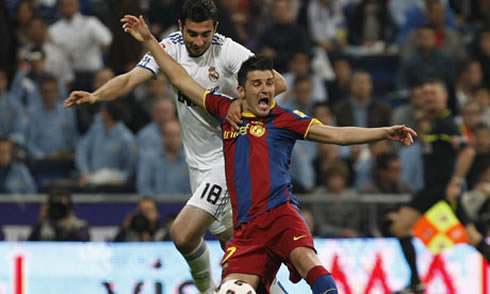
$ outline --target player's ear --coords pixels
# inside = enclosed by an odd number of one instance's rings
[[[218,29],[219,22],[217,21],[214,28],[214,33],[218,32],[217,31],[217,27]]]
[[[245,90],[243,86],[239,85],[237,88],[237,90],[241,99],[245,98]]]
[[[181,20],[179,18],[178,23],[179,31],[183,32],[183,24]]]

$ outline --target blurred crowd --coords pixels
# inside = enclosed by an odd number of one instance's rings
[[[0,193],[36,193],[61,188],[76,192],[136,192],[142,195],[189,195],[190,189],[172,88],[164,76],[151,80],[125,97],[113,102],[63,109],[63,101],[72,90],[93,91],[112,78],[133,68],[145,52],[141,45],[122,31],[119,19],[125,14],[144,15],[153,33],[161,39],[176,30],[182,0],[7,0],[0,2],[0,169]],[[379,127],[394,124],[404,124],[416,130],[421,138],[431,125],[424,115],[424,99],[420,83],[425,78],[436,78],[444,81],[450,95],[446,105],[456,120],[465,139],[476,150],[476,157],[466,180],[467,197],[483,197],[483,205],[473,208],[476,216],[490,197],[490,0],[216,0],[219,16],[218,32],[239,42],[257,53],[273,57],[276,70],[283,74],[288,84],[288,91],[276,98],[279,105],[299,110],[318,119],[325,124],[341,126]],[[365,194],[404,194],[419,191],[423,186],[423,144],[418,140],[408,148],[382,141],[365,146],[342,147],[301,141],[296,144],[292,157],[291,172],[295,192],[309,194],[301,197],[361,197]],[[326,208],[313,207],[304,215],[320,224],[315,231],[316,235],[351,237],[366,235],[354,229],[360,221],[355,208],[330,206]],[[126,220],[116,240],[149,239],[148,234],[139,234],[139,226],[151,227],[147,220],[153,217],[137,218],[153,200],[147,199],[138,204],[139,211]],[[32,236],[48,232],[41,221]],[[324,209],[343,212],[331,220]],[[151,234],[164,234],[155,229]]]

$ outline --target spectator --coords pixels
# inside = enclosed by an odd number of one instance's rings
[[[313,165],[315,173],[315,185],[316,187],[320,186],[325,185],[325,181],[326,177],[325,175],[328,168],[340,161],[341,161],[340,154],[339,150],[337,149],[335,145],[327,144],[316,144],[317,149],[315,154],[317,154],[313,162]]]
[[[285,73],[283,76],[287,83],[288,89],[293,89],[294,87],[295,80],[300,77],[307,77],[310,81],[312,89],[312,97],[314,102],[322,102],[327,100],[327,95],[325,87],[323,81],[316,75],[312,73],[310,63],[311,62],[310,57],[308,53],[300,51],[295,53],[292,57],[289,63],[289,72]],[[291,92],[287,92],[287,93],[276,96],[276,101],[281,105],[285,103],[290,98]]]
[[[292,91],[292,98],[287,102],[282,104],[286,107],[292,109],[298,110],[304,113],[309,116],[313,115],[312,114],[312,108],[314,103],[314,99],[312,95],[312,83],[310,79],[306,76],[298,76],[294,81],[294,85]]]
[[[488,88],[482,87],[476,87],[478,88],[474,89],[473,94],[474,99],[478,102],[481,108],[482,112],[482,122],[486,124],[488,126],[490,126],[490,91]]]
[[[372,177],[373,170],[378,157],[383,154],[388,153],[393,153],[394,151],[393,147],[391,143],[387,141],[377,141],[369,144],[368,150],[364,149],[359,156],[357,161],[353,164],[353,168],[355,173],[355,179],[354,186],[358,191],[367,184]]]
[[[318,46],[330,52],[344,47],[346,44],[347,27],[340,1],[318,0],[313,0],[309,2],[307,10],[308,20],[308,27],[314,43]]]
[[[107,50],[112,41],[112,35],[108,28],[101,23],[97,18],[90,16],[85,16],[80,13],[78,0],[59,0],[59,8],[62,18],[49,27],[49,33],[55,45],[59,46],[68,56],[72,67],[75,72],[75,80],[72,85],[72,89],[92,90],[93,80],[95,73],[103,67],[103,52]]]
[[[27,33],[30,20],[35,16],[35,10],[33,5],[33,1],[27,0],[22,0],[17,2],[14,13],[14,34],[17,45],[24,45],[28,43]]]
[[[417,1],[395,0],[390,0],[390,6],[396,6],[404,2],[408,7],[404,8],[403,16],[400,18],[400,31],[398,35],[398,40],[400,44],[404,43],[409,33],[419,27],[429,24],[429,15],[428,17],[429,7],[434,3],[441,3],[444,5],[446,18],[445,19],[447,27],[453,29],[456,27],[455,21],[454,14],[451,8],[446,5],[447,1],[443,0],[429,0]]]
[[[273,58],[275,67],[276,70],[281,73],[285,72],[287,69],[288,60],[293,52],[304,51],[308,52],[310,48],[308,37],[302,29],[293,22],[289,2],[288,0],[273,0],[272,14],[273,24],[267,27],[259,39],[259,50],[262,54]]]
[[[479,62],[475,60],[470,60],[463,63],[456,82],[455,89],[455,94],[457,106],[457,110],[460,112],[463,105],[471,100],[472,100],[472,93],[474,89],[482,84],[483,75],[481,66]]]
[[[316,118],[322,123],[326,125],[336,125],[335,119],[333,115],[332,111],[329,105],[325,102],[319,102],[312,105],[312,117]]]
[[[77,126],[80,133],[86,133],[90,126],[94,121],[95,114],[99,112],[100,108],[100,104],[91,104],[83,107],[79,107],[75,108],[77,121]],[[94,89],[97,89],[114,77],[114,72],[109,68],[103,68],[95,74],[93,85]]]
[[[352,73],[352,69],[349,60],[345,57],[334,57],[331,62],[335,75],[335,79],[326,83],[326,87],[328,92],[328,101],[331,106],[335,104],[344,98],[349,96],[349,89],[351,78]]]
[[[190,193],[189,176],[188,168],[183,155],[182,142],[180,132],[180,126],[177,120],[173,120],[165,123],[162,129],[161,138],[163,147],[160,152],[150,152],[140,156],[140,160],[137,179],[138,181],[137,189],[139,194],[150,195],[181,194],[181,195]]]
[[[475,225],[479,232],[486,236],[490,236],[490,162],[487,160],[487,165],[477,176],[474,187],[469,191],[468,191],[463,194],[461,203],[470,218],[474,220]]]
[[[75,115],[73,109],[63,109],[63,105],[57,103],[59,97],[56,80],[53,76],[45,75],[39,79],[40,92],[42,103],[40,107],[32,105],[28,111],[28,121],[26,131],[26,146],[31,158],[36,160],[50,158],[56,159],[67,158],[73,158],[74,153],[73,151],[78,139],[78,132],[76,126]]]
[[[395,108],[392,114],[391,120],[391,124],[396,125],[403,124],[413,129],[416,129],[416,113],[420,113],[423,108],[423,89],[422,84],[418,83],[412,85],[410,89],[409,103],[399,106]]]
[[[46,55],[44,65],[45,71],[55,76],[63,85],[66,89],[70,89],[71,84],[74,78],[73,68],[72,68],[67,56],[64,51],[50,41],[46,24],[42,18],[35,17],[30,20],[27,31],[28,43],[20,49],[20,53],[21,57],[36,49],[43,51]]]
[[[23,163],[13,161],[13,144],[9,140],[0,137],[0,193],[35,193],[36,189],[34,181],[27,168]]]
[[[327,196],[333,197],[334,201],[328,203],[315,205],[312,208],[313,215],[318,216],[318,233],[323,237],[339,238],[360,237],[359,229],[360,225],[360,216],[358,204],[341,201],[343,199],[357,196],[353,190],[347,188],[348,169],[345,164],[338,162],[327,169],[325,185],[317,189],[314,194],[314,197],[321,198]]]
[[[139,105],[139,109],[137,110],[141,113],[137,117],[142,117],[141,119],[149,122],[152,114],[154,104],[157,100],[170,97],[170,89],[168,81],[165,75],[159,75],[157,79],[151,79],[146,82],[143,87],[139,87],[135,89],[134,93],[134,97],[135,103]]]
[[[49,73],[46,69],[46,54],[41,48],[33,48],[30,52],[25,52],[22,56],[23,60],[19,64],[18,69],[14,77],[11,88],[12,95],[23,102],[26,107],[40,107],[42,103],[39,91],[39,81],[41,77]],[[66,86],[59,80],[57,80],[59,97],[63,98],[67,96]]]
[[[428,26],[423,26],[418,29],[416,33],[416,48],[413,53],[409,55],[404,59],[399,67],[397,77],[397,86],[399,90],[403,90],[408,89],[409,85],[416,83],[428,78],[437,78],[443,80],[448,87],[454,84],[456,75],[453,61],[445,54],[435,47],[435,39],[436,37],[434,29]]]
[[[120,108],[117,102],[102,104],[100,113],[101,121],[95,121],[90,128],[88,132],[80,141],[76,149],[76,165],[81,174],[79,183],[83,186],[89,183],[100,184],[104,183],[121,184],[127,183],[133,174],[137,157],[135,141],[133,135],[129,130],[120,120]],[[106,177],[101,175],[108,175]]]
[[[351,45],[364,46],[369,47],[377,42],[381,42],[387,45],[395,41],[397,30],[397,26],[388,8],[388,2],[384,0],[362,0],[355,8],[348,25],[348,40]]]
[[[138,149],[139,155],[154,153],[160,153],[163,148],[162,141],[162,131],[165,125],[169,122],[177,119],[176,109],[175,105],[173,101],[169,99],[160,99],[155,101],[152,112],[152,122],[139,131],[136,138]]]
[[[462,38],[461,37],[458,32],[448,27],[446,23],[446,9],[443,4],[436,1],[432,1],[427,3],[427,9],[428,25],[434,29],[435,35],[435,47],[456,61],[463,61],[467,56]],[[411,55],[417,46],[417,32],[414,30],[409,33],[406,41],[400,54],[405,57]]]
[[[398,156],[392,153],[386,153],[380,155],[376,158],[375,171],[370,181],[360,189],[360,193],[375,194],[403,194],[412,192],[411,187],[401,179],[401,165]]]
[[[474,160],[472,165],[467,175],[467,184],[469,189],[473,189],[478,181],[479,176],[490,164],[490,127],[486,125],[482,124],[477,124],[473,129],[474,138],[474,142],[473,146],[476,152]]]
[[[366,72],[357,72],[353,74],[350,86],[350,98],[338,102],[334,107],[334,111],[338,126],[378,127],[388,126],[390,122],[391,109],[390,106],[383,102],[372,97],[372,92],[373,86],[370,74]]]
[[[39,220],[37,224],[33,226],[32,230],[28,238],[28,241],[90,241],[89,231],[89,227],[86,221],[78,218],[75,214],[74,209],[74,205],[70,193],[66,191],[52,191],[48,197],[47,202],[40,207]]]
[[[474,139],[473,131],[476,125],[480,124],[482,120],[481,113],[482,113],[481,108],[478,102],[474,100],[472,100],[463,105],[461,113],[461,118],[455,121],[459,121],[459,126],[461,130],[461,134],[465,137],[466,141],[473,147],[473,137]]]
[[[110,0],[108,1],[96,1],[99,2],[104,2],[109,6],[105,13],[108,15],[101,15],[99,19],[103,20],[110,30],[113,36],[112,42],[107,54],[107,65],[118,74],[126,72],[133,68],[138,62],[141,56],[137,53],[142,53],[142,45],[122,30],[120,20],[125,14],[140,15],[144,15],[142,7],[141,1],[123,0]]]
[[[402,178],[406,183],[410,183],[414,192],[418,192],[424,188],[424,178],[423,155],[423,147],[421,138],[423,138],[425,134],[430,128],[430,121],[425,117],[425,113],[419,111],[415,113],[416,123],[415,131],[417,131],[418,135],[413,144],[399,150],[399,155],[402,171],[401,170]]]
[[[138,202],[137,210],[126,217],[122,225],[114,239],[114,242],[134,242],[157,241],[162,241],[169,238],[169,230],[162,226],[159,219],[160,217],[156,201],[154,199],[147,197],[143,197]]]
[[[18,144],[23,145],[25,137],[24,133],[25,129],[25,121],[22,107],[17,98],[7,91],[8,83],[8,79],[7,75],[5,71],[0,70],[0,137],[8,138],[10,140]]]
[[[15,61],[15,51],[16,47],[14,34],[14,30],[15,26],[9,19],[9,14],[7,9],[7,5],[6,1],[0,1],[0,38],[3,42],[0,42],[0,69],[5,70],[8,72],[12,72],[14,67]]]
[[[476,43],[477,47],[475,52],[476,58],[479,61],[483,71],[483,82],[486,88],[490,88],[490,28],[485,28],[480,31],[477,38]]]

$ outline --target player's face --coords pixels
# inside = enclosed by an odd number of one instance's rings
[[[202,22],[193,22],[188,19],[183,24],[179,19],[179,27],[182,33],[184,40],[185,45],[188,52],[190,56],[194,57],[198,57],[205,53],[211,44],[212,39],[216,31],[217,23],[215,26],[212,19]]]
[[[258,70],[249,72],[247,76],[247,80],[245,84],[245,89],[239,87],[239,91],[241,95],[245,95],[248,111],[259,117],[263,117],[268,115],[272,106],[275,92],[274,77],[273,72],[270,70],[260,71]]]

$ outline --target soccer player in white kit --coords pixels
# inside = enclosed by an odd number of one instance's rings
[[[201,293],[213,293],[215,286],[211,273],[208,248],[202,237],[207,229],[223,243],[232,237],[232,226],[231,207],[227,193],[221,135],[219,123],[205,110],[192,104],[189,99],[174,89],[179,119],[181,125],[184,149],[190,172],[192,195],[175,220],[171,229],[171,236],[177,248],[189,264],[194,282]],[[236,75],[243,61],[247,60],[253,53],[231,39],[216,33],[218,22],[216,8],[212,0],[185,0],[179,22],[179,31],[171,34],[160,43],[170,56],[177,60],[195,80],[207,89],[221,92],[233,97],[238,97]],[[91,103],[112,100],[129,92],[144,82],[159,74],[160,70],[154,58],[148,52],[134,69],[112,79],[94,92],[74,91],[65,101],[65,108],[76,104]],[[276,90],[279,85],[280,92],[286,91],[286,83],[280,74],[276,73]],[[284,293],[279,286],[275,293]]]

